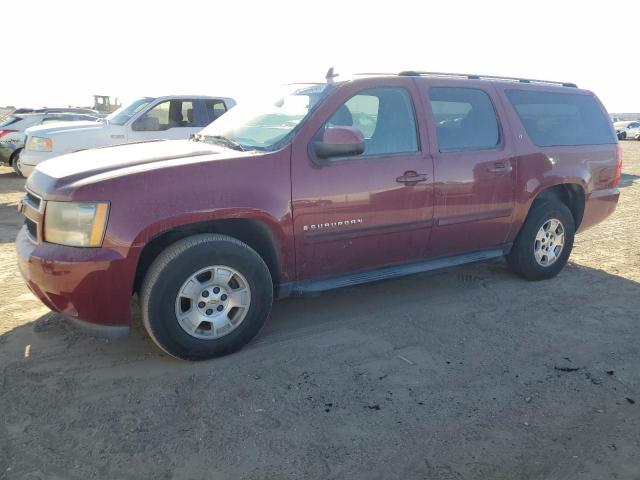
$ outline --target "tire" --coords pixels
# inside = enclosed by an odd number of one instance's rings
[[[508,263],[513,271],[519,275],[529,280],[535,281],[552,278],[558,274],[566,264],[570,255],[573,245],[575,233],[575,223],[572,213],[564,203],[553,200],[535,200],[526,220],[514,243],[513,247],[507,258]],[[551,235],[552,239],[545,238],[543,227],[554,226],[553,220],[559,221],[563,237],[562,241],[563,245],[560,251],[557,251],[557,246],[554,242],[559,242],[560,235],[550,230],[546,233]],[[545,262],[544,247],[549,248],[546,261],[548,265],[543,265]],[[543,242],[537,239],[542,232]],[[552,254],[556,259],[552,261]]]
[[[269,315],[273,300],[273,285],[269,270],[262,258],[246,244],[229,236],[214,234],[202,234],[189,237],[172,244],[157,257],[146,274],[141,289],[141,304],[143,323],[152,340],[164,351],[170,355],[183,360],[204,360],[232,353],[247,344],[259,331]],[[241,297],[245,306],[233,307],[231,302]],[[224,323],[224,327],[218,328],[219,323]],[[214,293],[217,284],[218,292]]]
[[[618,135],[618,139],[621,140],[626,140],[627,134],[626,136],[626,132],[622,132]]]
[[[18,166],[18,158],[20,153],[22,149],[17,149],[19,150],[14,151],[11,156],[9,161],[10,165],[11,166],[12,166],[16,174],[17,174],[22,177],[22,174],[19,169]]]

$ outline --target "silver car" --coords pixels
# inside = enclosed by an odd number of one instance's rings
[[[621,121],[619,122],[615,122],[614,125],[618,139],[621,140],[631,139],[636,140],[640,140],[640,121]]]
[[[19,113],[15,112],[3,118],[0,122],[0,161],[12,166],[19,174],[17,159],[24,146],[25,136],[25,130],[30,127],[40,125],[45,125],[62,122],[91,121],[96,121],[100,118],[99,113],[91,110],[71,109],[52,109],[48,110],[43,110],[26,113]]]

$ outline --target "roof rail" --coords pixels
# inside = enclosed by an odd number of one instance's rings
[[[387,75],[410,76],[424,76],[447,77],[472,79],[495,80],[524,83],[549,84],[567,87],[578,88],[575,83],[544,80],[502,76],[486,75],[462,73],[429,72],[425,71],[418,71],[408,70],[397,73],[360,73],[356,75],[386,76]]]

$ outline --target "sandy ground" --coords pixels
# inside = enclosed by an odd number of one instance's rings
[[[0,281],[4,292],[0,307],[0,478],[5,479],[365,479],[639,479],[640,473],[640,142],[624,142],[625,162],[622,195],[617,212],[608,221],[579,236],[570,263],[557,279],[532,284],[510,274],[503,261],[469,266],[434,275],[420,275],[276,304],[270,321],[258,338],[239,354],[194,365],[162,356],[144,333],[138,317],[129,337],[117,340],[96,339],[49,312],[26,290],[15,267],[13,240],[21,221],[14,208],[24,183],[6,168],[0,169]]]

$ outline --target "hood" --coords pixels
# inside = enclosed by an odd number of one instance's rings
[[[26,130],[26,134],[34,136],[43,136],[48,137],[67,132],[79,132],[93,130],[101,130],[108,126],[105,122],[89,121],[75,121],[73,122],[65,122],[55,123],[51,125],[42,125],[30,127]]]
[[[27,187],[37,193],[50,193],[56,189],[89,183],[113,177],[138,173],[147,169],[190,162],[233,158],[250,155],[250,153],[231,150],[205,143],[186,140],[158,140],[146,142],[86,150],[64,155],[45,161],[38,165],[28,178]]]

